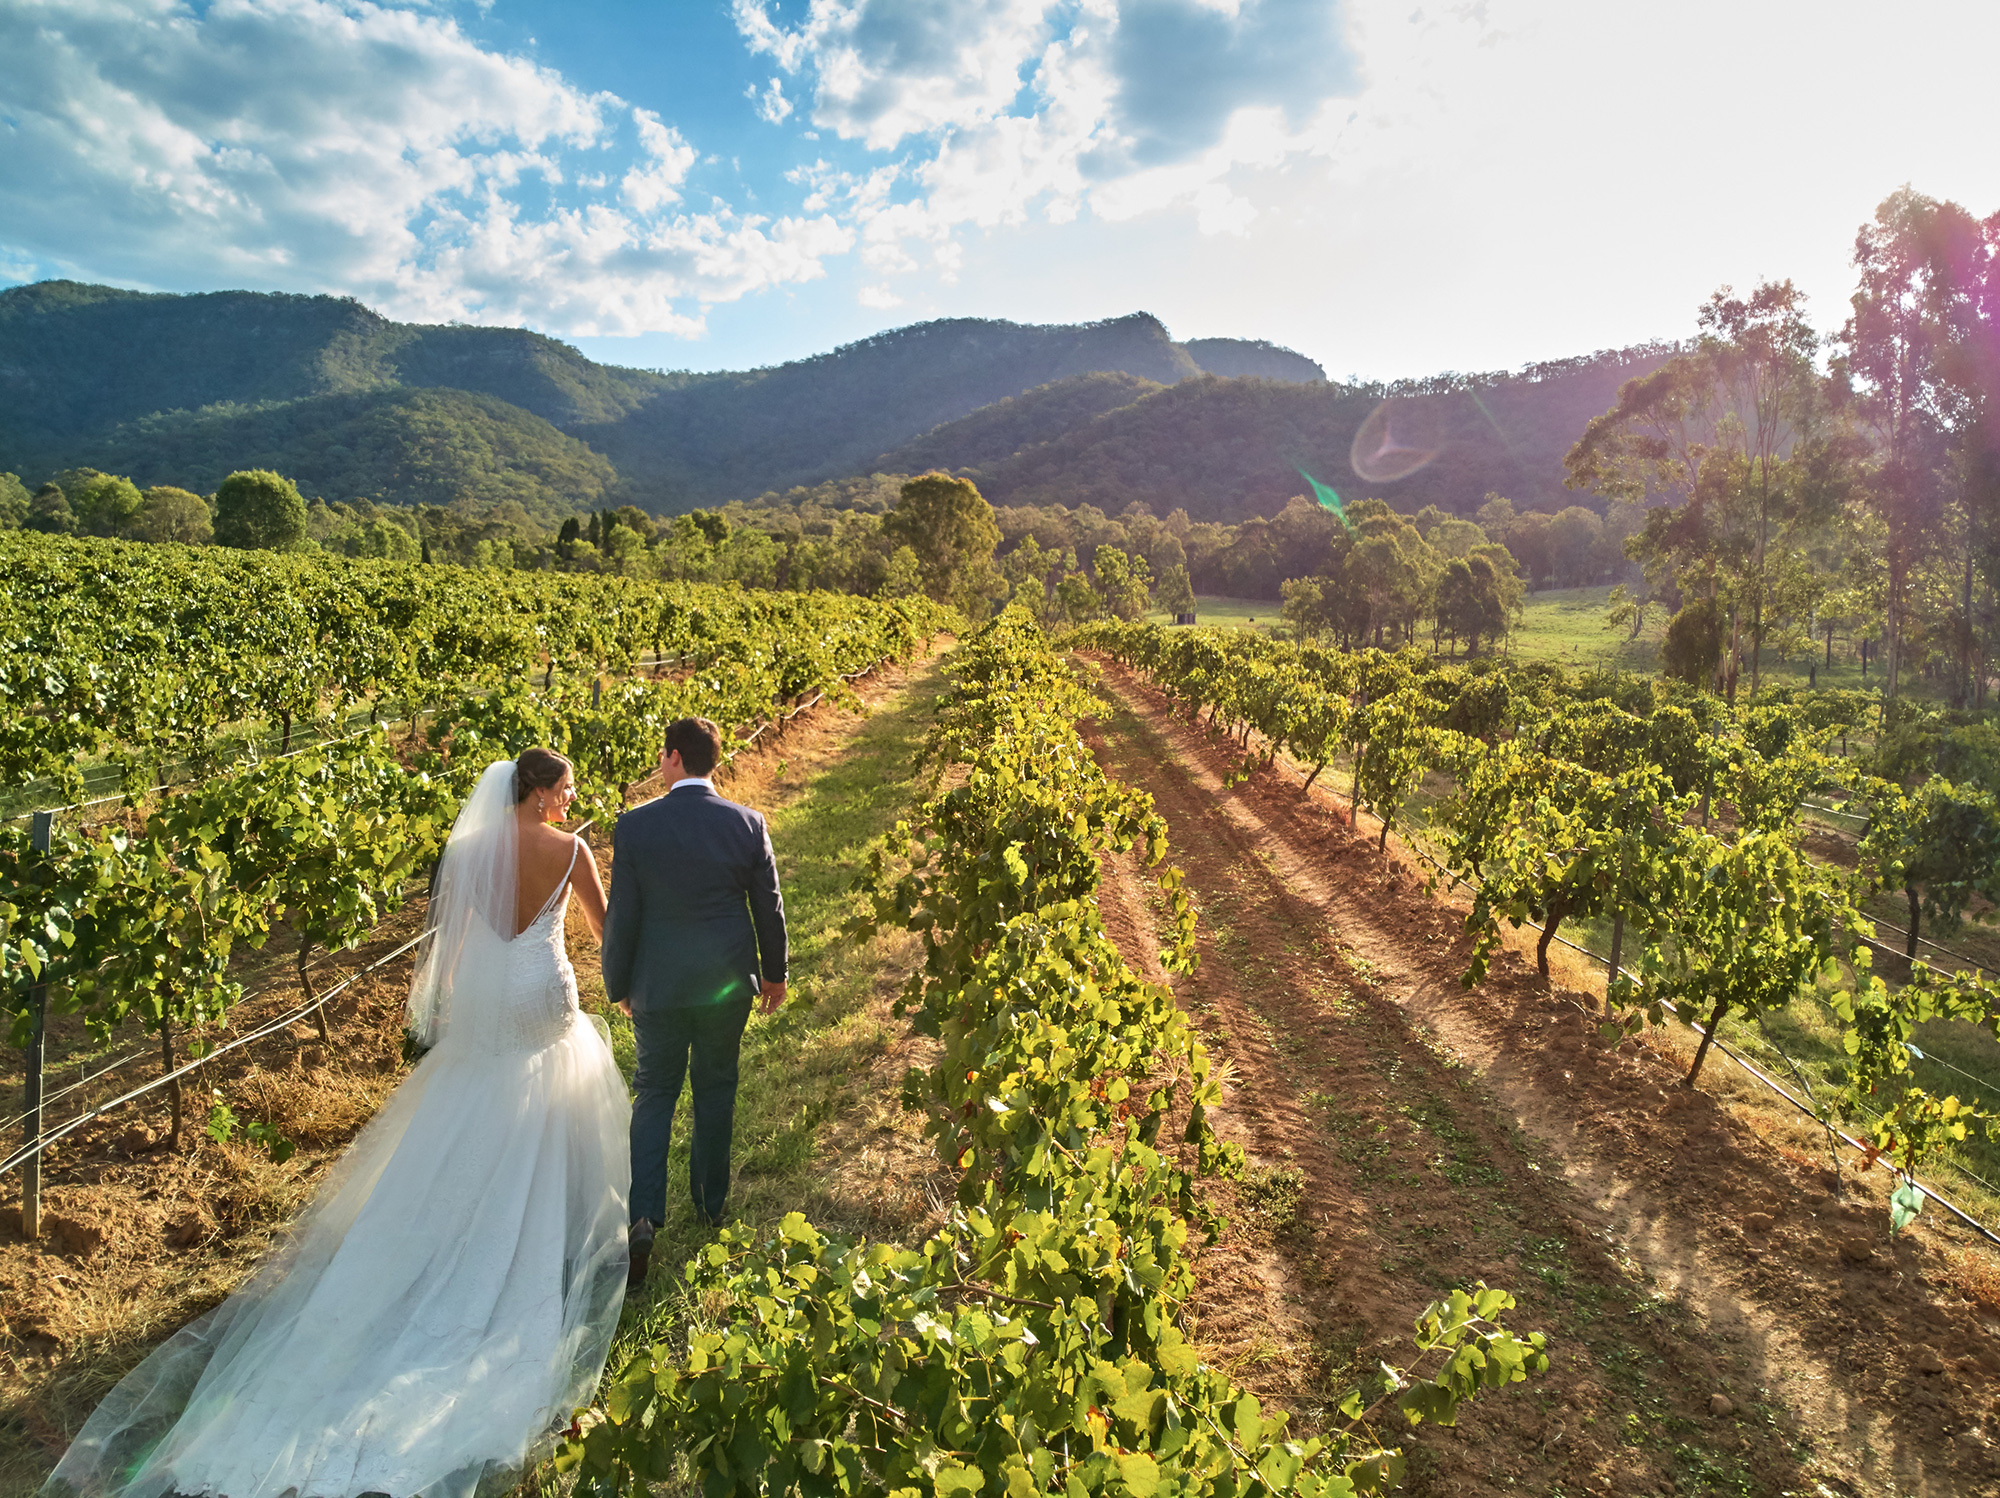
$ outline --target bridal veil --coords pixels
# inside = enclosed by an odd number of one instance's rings
[[[562,947],[566,885],[527,929],[514,933],[516,863],[512,761],[488,767],[460,815],[442,860],[431,908],[436,935],[412,982],[408,1021],[431,1049],[326,1177],[314,1202],[247,1285],[153,1351],[99,1405],[44,1490],[93,1498],[164,1498],[167,1494],[310,1498],[462,1498],[511,1485],[592,1394],[619,1317],[624,1288],[629,1096],[599,1025],[576,1010],[574,976]]]

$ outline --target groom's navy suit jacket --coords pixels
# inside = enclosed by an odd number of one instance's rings
[[[669,1008],[712,1005],[752,997],[759,981],[784,982],[787,969],[786,925],[773,852],[763,816],[701,785],[683,785],[620,816],[615,828],[611,890],[602,950],[605,985],[610,999],[630,1003],[635,1014]]]

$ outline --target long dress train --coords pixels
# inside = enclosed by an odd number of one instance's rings
[[[626,1275],[629,1096],[601,1027],[578,1010],[574,972],[562,948],[568,876],[536,920],[510,941],[483,924],[454,956],[461,975],[441,1037],[336,1166],[286,1244],[243,1289],[154,1351],[99,1405],[44,1490],[107,1498],[157,1498],[163,1494],[312,1498],[463,1498],[520,1472],[592,1393],[618,1320]]]

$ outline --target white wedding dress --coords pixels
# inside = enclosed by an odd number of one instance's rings
[[[462,1498],[511,1483],[592,1394],[621,1311],[626,1273],[629,1095],[600,1026],[577,1008],[575,975],[562,947],[568,876],[533,922],[510,940],[493,927],[513,924],[513,854],[510,806],[510,763],[490,769],[454,832],[432,909],[440,936],[412,997],[412,1022],[437,1042],[338,1163],[286,1243],[241,1291],[154,1351],[98,1407],[50,1478],[46,1492],[149,1498],[167,1494],[310,1498]]]

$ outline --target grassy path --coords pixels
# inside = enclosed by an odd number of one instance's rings
[[[884,674],[864,687],[869,716],[827,713],[720,786],[725,794],[766,812],[778,857],[788,917],[794,1001],[776,1017],[754,1018],[744,1038],[729,1215],[756,1227],[799,1209],[824,1228],[898,1238],[922,1231],[945,1196],[935,1189],[936,1161],[922,1145],[918,1120],[901,1112],[896,1093],[903,1070],[918,1059],[906,1027],[891,1020],[888,1008],[921,949],[908,934],[888,934],[861,946],[841,937],[841,927],[855,908],[850,886],[866,845],[913,811],[920,790],[910,771],[942,680],[937,663]],[[669,1166],[668,1208],[647,1290],[629,1298],[611,1362],[674,1331],[687,1312],[677,1291],[679,1268],[712,1235],[695,1222],[685,1197],[689,1112],[683,1096]],[[630,1024],[604,1004],[594,944],[573,927],[572,953],[582,980],[584,1002],[612,1022],[615,1053],[629,1077],[634,1061]]]

